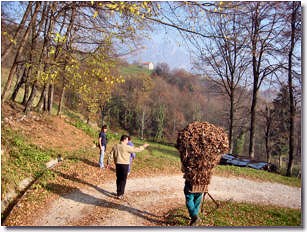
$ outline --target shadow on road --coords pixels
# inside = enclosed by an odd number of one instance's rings
[[[157,219],[155,219],[159,217],[146,211],[144,211],[128,206],[122,204],[109,201],[102,199],[97,198],[81,191],[78,188],[66,186],[58,184],[50,183],[45,186],[48,190],[53,192],[57,194],[66,199],[68,199],[86,204],[104,207],[106,208],[115,209],[122,211],[126,211],[146,220],[156,224],[161,225],[165,224],[165,222],[161,220]],[[71,193],[62,195],[56,190],[58,189],[62,189],[65,188]],[[107,191],[100,188],[102,193],[108,193],[107,196],[111,193]],[[152,218],[152,217],[156,217],[156,218]]]
[[[54,171],[56,174],[66,179],[68,179],[72,181],[87,185],[91,187],[96,189],[96,190],[109,197],[115,198],[114,197],[114,193],[112,193],[97,186],[83,180],[79,178],[75,177],[71,175],[65,174],[61,172],[57,171]]]

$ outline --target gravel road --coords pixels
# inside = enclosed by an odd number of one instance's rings
[[[184,180],[181,175],[176,175],[172,176],[160,176],[141,178],[128,178],[126,188],[126,200],[121,200],[115,199],[113,195],[116,190],[115,181],[109,182],[95,188],[91,188],[81,189],[73,193],[58,197],[58,200],[52,203],[44,215],[37,219],[33,226],[70,226],[81,225],[87,217],[86,225],[91,226],[148,226],[161,225],[160,217],[170,209],[184,204],[184,197],[183,190]],[[242,178],[213,176],[208,190],[211,196],[216,200],[257,203],[257,204],[270,205],[293,208],[301,208],[301,188],[293,187],[275,183],[263,182],[257,182]],[[104,215],[98,218],[99,210],[102,210]]]

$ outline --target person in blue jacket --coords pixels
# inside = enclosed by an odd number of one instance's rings
[[[106,134],[107,130],[107,126],[105,125],[103,125],[101,129],[101,132],[99,134],[99,141],[98,139],[100,151],[99,165],[101,169],[104,169],[104,155],[106,150],[107,142],[107,136]]]
[[[130,161],[128,171],[128,175],[129,175],[131,170],[132,164],[133,159],[135,159],[136,155],[135,153],[130,153]],[[133,147],[134,145],[132,141],[130,136],[128,136],[128,144],[126,144]]]

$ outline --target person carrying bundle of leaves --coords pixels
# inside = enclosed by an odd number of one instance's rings
[[[228,151],[229,147],[228,139],[227,135],[222,128],[217,127],[207,122],[194,122],[189,124],[186,128],[178,132],[176,148],[179,150],[185,182],[184,191],[187,206],[191,219],[190,226],[196,226],[200,224],[200,219],[198,215],[204,191],[207,192],[208,187],[212,174],[212,170],[219,162],[222,154]]]

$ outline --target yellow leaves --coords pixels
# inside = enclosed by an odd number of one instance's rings
[[[15,43],[17,43],[15,39],[13,39],[13,38],[10,34],[9,35],[7,31],[3,31],[5,32],[2,32],[2,35],[7,37],[9,41],[15,45],[17,44]]]
[[[60,33],[56,33],[55,36],[54,41],[57,43],[64,43],[66,41],[66,37],[65,36],[61,36],[61,34]]]
[[[132,6],[131,6],[128,8],[131,13],[134,14],[135,12],[135,8]]]
[[[47,70],[46,72],[40,71],[38,71],[38,81],[42,83],[52,83],[58,78],[59,72],[56,70]]]
[[[10,39],[10,42],[14,44],[15,46],[16,44],[16,40],[12,39]]]
[[[95,11],[93,17],[94,18],[96,18],[98,15],[98,11]]]
[[[25,67],[28,68],[32,66],[32,64],[30,63],[25,63]]]
[[[49,51],[49,55],[55,54],[55,47],[51,47]]]
[[[114,10],[118,8],[118,4],[114,3],[109,3],[105,5],[107,6],[106,7],[112,10]]]
[[[91,1],[91,5],[93,6],[94,5],[94,1]]]
[[[122,1],[120,2],[113,2],[105,4],[103,5],[110,10],[111,10],[111,13],[115,12],[115,11],[121,14],[130,14],[136,17],[140,17],[144,18],[146,16],[143,14],[150,14],[152,11],[151,7],[149,3],[151,3],[149,1],[135,2]]]

